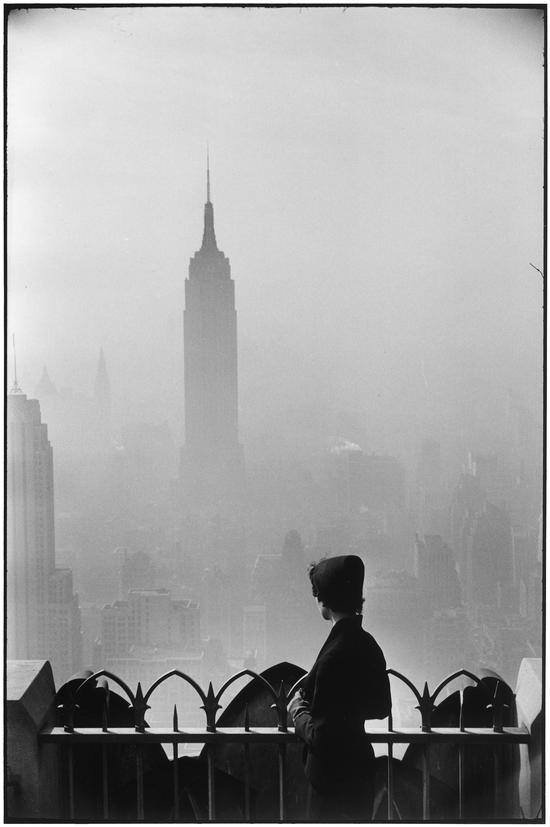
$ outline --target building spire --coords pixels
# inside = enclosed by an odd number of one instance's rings
[[[207,200],[204,209],[204,227],[202,244],[201,249],[202,252],[218,250],[216,240],[214,227],[213,206],[210,199],[211,195],[210,186],[209,148],[207,143]]]
[[[97,402],[101,405],[108,406],[110,403],[110,385],[103,348],[102,346],[100,350],[97,370],[94,387],[94,396]]]
[[[41,378],[35,390],[35,394],[37,398],[42,399],[51,396],[57,396],[57,391],[49,376],[46,366],[44,364]]]
[[[207,142],[207,203],[211,203],[210,192],[210,178],[209,157],[209,146]]]
[[[15,341],[15,336],[16,335],[12,334],[13,349],[14,369],[14,381],[12,387],[10,391],[11,394],[21,394],[22,391],[18,383],[17,376],[16,352]]]

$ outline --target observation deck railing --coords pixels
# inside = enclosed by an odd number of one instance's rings
[[[135,763],[135,820],[146,821],[146,789],[144,783],[144,751],[151,745],[165,745],[172,755],[172,793],[171,820],[180,821],[181,778],[178,773],[177,761],[185,744],[201,744],[206,745],[207,813],[195,813],[197,820],[217,821],[216,750],[222,744],[241,745],[244,774],[242,810],[245,821],[255,820],[252,801],[250,748],[256,744],[271,744],[277,755],[277,817],[280,822],[309,819],[305,801],[302,819],[290,818],[287,803],[288,769],[287,749],[299,741],[288,721],[287,705],[303,677],[288,691],[282,683],[276,688],[255,672],[247,669],[235,674],[215,692],[211,682],[206,692],[194,679],[176,669],[161,676],[144,692],[139,682],[135,692],[120,678],[105,670],[97,672],[82,683],[60,708],[62,726],[43,726],[38,734],[39,746],[54,745],[62,759],[59,764],[60,784],[66,795],[61,820],[79,820],[78,793],[75,789],[75,747],[100,746],[101,778],[101,808],[104,821],[113,820],[111,805],[115,791],[110,787],[109,768],[109,750],[115,745],[133,745],[132,759]],[[455,811],[459,820],[467,818],[465,807],[465,773],[470,747],[488,747],[492,760],[492,819],[522,819],[524,811],[506,812],[507,789],[511,784],[518,788],[519,780],[505,775],[502,770],[501,757],[506,746],[520,745],[525,755],[532,747],[529,726],[503,726],[505,709],[509,700],[500,683],[489,693],[481,679],[469,671],[462,669],[444,678],[432,692],[425,683],[422,693],[406,676],[389,668],[392,688],[397,681],[409,688],[419,718],[417,727],[395,727],[391,714],[381,728],[365,727],[371,744],[386,744],[385,777],[386,800],[384,818],[389,821],[402,820],[394,794],[396,783],[394,753],[396,745],[418,745],[421,749],[421,820],[432,819],[430,754],[436,744],[454,747],[457,767]],[[245,677],[260,680],[275,712],[277,726],[251,726],[246,708],[242,726],[219,726],[217,719],[225,693],[234,682]],[[171,727],[148,727],[145,717],[153,694],[169,679],[182,680],[195,691],[205,718],[204,727],[187,727],[180,725],[176,706]],[[444,690],[452,683],[465,678],[487,695],[485,707],[491,711],[492,726],[470,727],[462,719],[462,690],[460,694],[459,726],[432,726],[433,711]],[[101,726],[91,727],[74,726],[79,697],[86,688],[94,685],[103,687],[104,697]],[[134,725],[123,727],[109,725],[109,681],[116,685],[126,697],[133,715]],[[531,777],[531,786],[541,781]],[[533,815],[540,819],[540,810]]]

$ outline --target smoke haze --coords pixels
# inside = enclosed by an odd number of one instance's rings
[[[245,431],[272,430],[289,408],[354,408],[368,415],[374,448],[405,428],[405,440],[444,423],[450,429],[480,405],[497,424],[504,393],[512,386],[540,412],[542,284],[530,261],[540,266],[542,253],[542,30],[539,11],[511,9],[33,9],[10,14],[9,131],[10,328],[19,341],[21,383],[32,390],[45,363],[57,385],[89,391],[100,345],[104,347],[122,415],[178,421],[182,366],[181,310],[187,261],[200,240],[206,140],[210,143],[217,232],[220,248],[230,255],[238,302],[242,425]]]
[[[42,405],[55,457],[57,559],[73,567],[81,599],[98,605],[117,598],[115,579],[105,575],[124,531],[112,527],[123,512],[125,533],[150,531],[140,549],[164,548],[156,582],[172,586],[177,531],[163,544],[158,525],[166,526],[169,481],[177,476],[180,447],[184,441],[182,312],[189,259],[200,246],[208,141],[217,244],[230,259],[238,319],[240,440],[252,496],[246,543],[250,563],[258,555],[280,555],[286,532],[299,530],[306,560],[360,543],[373,551],[368,576],[380,568],[413,571],[414,529],[423,530],[414,509],[419,447],[426,438],[441,444],[441,470],[429,477],[438,509],[446,514],[469,451],[506,456],[515,472],[527,467],[530,486],[522,528],[535,544],[541,497],[543,281],[534,266],[543,268],[543,12],[518,8],[32,8],[10,12],[8,24],[8,331],[16,335],[19,385],[32,398],[45,365],[57,390],[72,389],[73,417],[81,397],[91,397],[101,347],[109,370],[113,433],[111,465],[81,473],[81,458],[63,425]],[[380,508],[364,536],[353,522],[366,504],[346,488],[344,508],[351,540],[326,540],[340,466],[330,465],[358,449],[397,458],[404,468],[388,464],[396,502],[378,504],[376,484],[364,492]],[[511,411],[521,408],[524,425],[518,444],[511,445]],[[117,461],[135,450],[135,468]],[[303,600],[311,598],[304,571]],[[151,529],[145,503],[157,521]],[[383,546],[384,530],[394,545]]]

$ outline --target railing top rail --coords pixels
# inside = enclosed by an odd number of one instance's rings
[[[253,727],[247,730],[243,727],[221,727],[214,732],[202,727],[191,727],[174,732],[170,727],[149,728],[144,732],[137,732],[132,727],[112,727],[106,731],[101,728],[77,728],[69,733],[62,727],[53,727],[40,732],[40,741],[48,743],[54,742],[67,744],[100,743],[214,743],[231,742],[242,743],[269,742],[277,744],[299,741],[291,727],[285,733],[274,727]],[[526,727],[504,727],[502,732],[496,732],[491,728],[473,727],[462,730],[456,727],[446,727],[434,728],[428,732],[424,732],[415,727],[408,727],[389,731],[377,728],[365,728],[366,735],[371,743],[437,743],[462,744],[529,743],[530,735]]]

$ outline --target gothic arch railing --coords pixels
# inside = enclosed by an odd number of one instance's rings
[[[509,707],[503,698],[501,681],[497,679],[493,695],[480,678],[470,671],[465,669],[460,669],[444,678],[436,687],[431,693],[427,682],[425,682],[422,694],[411,680],[401,673],[391,668],[387,670],[388,676],[394,676],[407,686],[413,693],[418,703],[417,707],[421,716],[421,727],[423,732],[430,732],[432,713],[435,707],[435,703],[442,690],[453,681],[461,677],[466,677],[475,683],[487,696],[487,708],[491,708],[493,715],[493,728],[495,732],[502,731],[502,725],[504,710]],[[462,729],[462,691],[460,701],[460,726]],[[392,717],[390,713],[390,729],[392,726]]]
[[[216,732],[216,713],[221,707],[220,700],[229,687],[239,679],[246,676],[261,681],[273,699],[272,707],[277,711],[279,732],[287,732],[287,715],[288,701],[305,677],[301,677],[287,693],[282,680],[277,691],[261,674],[249,669],[245,669],[229,677],[215,694],[211,681],[206,692],[201,687],[191,676],[177,669],[173,669],[157,678],[144,694],[140,681],[134,694],[127,683],[118,676],[105,668],[87,676],[76,689],[64,694],[64,701],[57,707],[61,711],[65,732],[74,732],[74,713],[79,708],[78,700],[81,693],[95,682],[105,691],[104,706],[104,728],[108,726],[109,700],[109,685],[107,680],[99,682],[101,678],[110,679],[122,689],[127,697],[134,714],[136,732],[145,732],[145,712],[151,708],[148,702],[155,691],[170,678],[176,677],[191,685],[203,703],[199,707],[205,711],[207,732]],[[174,708],[174,722],[178,720],[177,708]]]
[[[76,689],[66,688],[59,698],[63,700],[59,707],[63,715],[63,726],[41,734],[42,741],[62,744],[67,748],[69,817],[75,818],[75,805],[72,744],[102,743],[104,817],[109,820],[109,793],[107,777],[107,744],[131,743],[136,745],[136,809],[138,821],[144,819],[144,794],[142,746],[145,742],[171,744],[173,753],[174,819],[178,821],[179,781],[177,771],[178,748],[181,744],[196,743],[206,745],[208,800],[208,813],[202,820],[214,821],[216,817],[215,749],[217,743],[239,743],[244,751],[244,763],[250,772],[250,746],[255,743],[272,744],[278,751],[278,801],[280,821],[286,821],[286,748],[297,739],[287,727],[288,703],[305,679],[305,674],[287,691],[282,681],[277,689],[261,674],[249,669],[244,669],[230,676],[216,692],[211,681],[206,692],[194,678],[176,668],[159,676],[144,693],[140,682],[134,693],[125,681],[110,671],[103,669],[83,679]],[[528,743],[529,735],[523,728],[503,727],[504,711],[510,698],[498,678],[494,684],[488,684],[469,670],[461,669],[447,676],[431,692],[426,681],[422,691],[404,674],[390,668],[387,676],[404,684],[412,694],[420,715],[420,727],[395,728],[391,713],[386,728],[367,728],[370,741],[387,744],[386,786],[387,820],[401,819],[394,780],[394,744],[415,744],[421,746],[422,819],[430,820],[431,794],[430,745],[434,743],[454,745],[458,751],[458,811],[460,820],[465,814],[465,744],[492,744],[495,778],[498,774],[499,750],[503,744]],[[146,727],[145,714],[154,693],[171,678],[176,678],[192,687],[205,714],[205,727],[179,728],[177,708],[175,705],[172,729]],[[260,681],[268,696],[266,703],[276,710],[278,726],[249,727],[247,706],[243,726],[232,725],[217,729],[217,714],[225,694],[236,681],[245,677]],[[432,731],[432,713],[443,689],[458,678],[466,678],[487,694],[481,697],[481,704],[492,711],[493,727],[466,729],[462,721],[463,691],[460,692],[460,726],[440,726]],[[94,685],[103,691],[103,707],[102,727],[75,727],[75,712],[84,701],[85,690]],[[134,728],[109,725],[109,681],[121,688],[134,719]],[[250,820],[250,785],[245,779],[245,820]],[[498,790],[495,785],[495,814],[499,806]]]
[[[288,703],[305,679],[306,675],[299,678],[287,692],[283,681],[276,690],[263,675],[249,669],[244,669],[229,677],[216,693],[210,681],[206,693],[195,679],[177,668],[159,676],[144,693],[140,681],[134,694],[125,681],[108,670],[102,669],[85,678],[77,688],[64,696],[63,703],[59,704],[66,733],[74,731],[74,714],[78,706],[79,695],[86,689],[102,679],[100,686],[105,691],[104,706],[104,726],[108,726],[109,708],[109,679],[123,690],[133,711],[136,732],[145,732],[145,712],[151,708],[148,702],[156,690],[170,678],[176,677],[193,687],[201,702],[200,708],[204,710],[207,732],[216,732],[217,711],[223,708],[220,702],[225,693],[233,683],[246,676],[254,680],[260,680],[273,700],[272,707],[276,710],[279,731],[287,732]],[[427,681],[421,692],[407,676],[389,667],[387,675],[395,678],[408,687],[416,700],[421,719],[422,732],[430,732],[432,714],[438,697],[447,685],[461,677],[466,677],[487,693],[487,707],[492,709],[494,731],[501,731],[504,712],[508,705],[505,701],[500,682],[497,680],[493,694],[478,676],[466,669],[461,669],[445,677],[431,693]],[[390,731],[394,726],[391,712],[388,723]],[[174,707],[174,720],[177,721],[177,709]],[[462,712],[462,692],[460,708]]]

